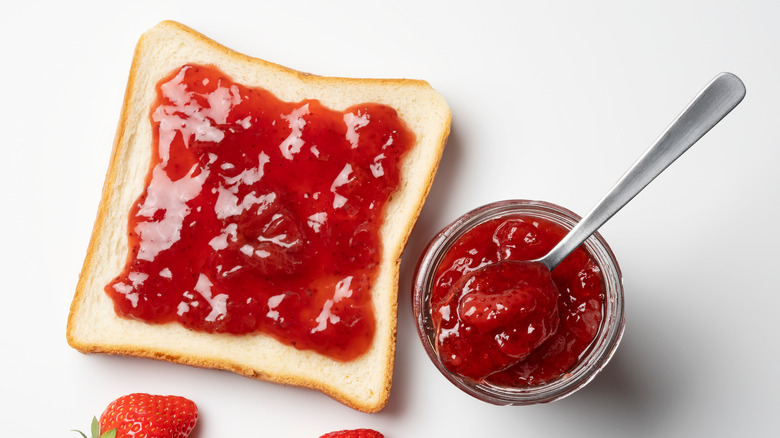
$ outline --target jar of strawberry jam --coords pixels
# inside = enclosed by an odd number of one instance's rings
[[[558,205],[538,201],[510,200],[486,205],[467,213],[441,231],[429,244],[418,264],[413,283],[413,307],[419,335],[427,353],[440,372],[461,390],[483,401],[500,405],[522,405],[550,402],[572,394],[592,380],[611,358],[622,336],[624,328],[624,304],[621,272],[613,253],[600,234],[596,233],[549,273],[523,272],[516,271],[521,261],[537,259],[548,253],[581,218]],[[534,284],[536,278],[551,279],[554,286],[549,290]]]

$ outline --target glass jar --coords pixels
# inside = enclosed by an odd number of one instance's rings
[[[487,221],[519,215],[539,217],[571,229],[581,218],[567,209],[547,202],[522,200],[508,200],[485,205],[465,214],[444,229],[429,243],[416,268],[412,292],[413,310],[419,334],[427,354],[442,374],[456,386],[465,392],[485,402],[500,405],[524,405],[549,402],[563,398],[580,389],[593,379],[611,358],[622,336],[625,327],[622,275],[614,255],[600,233],[594,233],[584,244],[585,249],[596,262],[602,272],[604,285],[603,318],[595,338],[574,367],[556,379],[544,384],[526,387],[508,387],[472,380],[452,373],[443,366],[436,349],[435,332],[430,315],[430,295],[440,263],[447,252],[466,232]]]

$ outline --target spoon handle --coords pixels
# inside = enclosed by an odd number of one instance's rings
[[[540,260],[544,264],[551,270],[624,206],[656,177],[695,143],[742,101],[746,92],[744,85],[738,77],[730,73],[721,73],[712,80],[693,100],[655,142],[644,153],[584,218],[564,237],[562,241]]]

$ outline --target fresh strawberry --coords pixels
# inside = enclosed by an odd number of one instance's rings
[[[110,403],[101,416],[99,422],[93,418],[92,429],[92,438],[122,438],[126,437],[143,438],[187,438],[197,422],[198,412],[195,403],[183,397],[177,396],[165,396],[136,393],[121,397]],[[85,438],[84,433],[78,432]]]
[[[332,432],[323,435],[319,438],[384,438],[384,435],[374,430],[370,429],[353,429],[351,430],[344,430]]]

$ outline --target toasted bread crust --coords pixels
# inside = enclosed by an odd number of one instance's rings
[[[318,390],[346,405],[364,412],[377,412],[385,406],[391,387],[396,337],[397,293],[401,255],[428,193],[449,132],[451,114],[443,98],[424,81],[404,79],[360,79],[324,77],[304,73],[236,52],[179,23],[165,20],[141,36],[136,47],[98,213],[67,323],[67,341],[74,348],[85,353],[102,353],[150,358],[200,367],[228,370],[252,378]],[[401,186],[388,204],[382,232],[384,248],[380,271],[372,298],[377,319],[377,333],[370,351],[351,363],[342,363],[308,351],[302,351],[286,346],[263,334],[235,336],[188,331],[175,323],[156,325],[118,317],[103,288],[125,262],[127,253],[127,206],[144,188],[138,184],[149,168],[149,124],[150,94],[161,75],[186,62],[214,64],[243,84],[264,87],[284,100],[313,98],[334,109],[341,109],[359,102],[376,102],[392,105],[416,135],[416,143],[404,161]],[[310,364],[290,370],[278,364],[278,360]],[[155,50],[171,55],[172,60],[154,58]],[[250,350],[251,356],[236,353]]]

